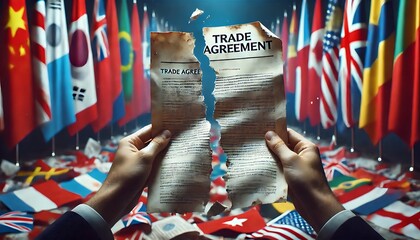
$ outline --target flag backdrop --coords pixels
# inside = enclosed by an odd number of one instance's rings
[[[309,104],[308,97],[308,69],[309,53],[310,35],[309,16],[308,12],[307,1],[303,0],[301,11],[297,47],[297,62],[295,88],[295,113],[296,117],[299,121],[303,121],[307,118],[308,114],[308,108]]]
[[[70,44],[70,53],[71,71],[73,87],[73,100],[75,105],[76,117],[76,122],[68,128],[70,135],[74,135],[96,119],[98,114],[97,109],[97,101],[94,70],[92,54],[88,24],[88,20],[86,12],[85,0],[77,0],[72,2],[73,7],[69,34]]]
[[[394,63],[389,120],[389,129],[398,134],[412,149],[416,142],[420,140],[420,48],[420,1],[405,0],[401,0],[399,7],[394,59]]]
[[[4,128],[4,121],[3,108],[2,99],[1,84],[0,85],[0,130],[1,132]]]
[[[325,32],[323,43],[322,71],[321,84],[321,95],[320,110],[321,122],[324,128],[330,128],[336,123],[337,117],[337,92],[339,60],[339,56],[340,36],[343,17],[342,4],[342,0],[329,0],[326,17]]]
[[[143,49],[143,61],[145,78],[149,80],[150,80],[150,23],[147,8],[146,4],[145,6],[144,4],[143,11],[142,27],[143,33],[143,39],[142,43]]]
[[[33,130],[37,126],[36,122],[32,73],[29,39],[29,31],[27,19],[27,12],[24,0],[4,1],[1,17],[0,28],[0,51],[3,56],[0,65],[0,81],[3,98],[4,116],[4,139],[9,148],[13,148],[17,144]]]
[[[97,132],[111,122],[113,113],[112,107],[114,102],[111,94],[113,90],[112,82],[113,80],[109,47],[107,32],[107,19],[105,13],[104,0],[95,0],[93,17],[92,40],[92,49],[94,66],[97,100],[98,117],[92,124],[94,131]]]
[[[296,9],[296,5],[293,5],[293,9],[289,29],[288,49],[287,56],[287,72],[288,74],[285,83],[285,87],[287,103],[286,109],[287,111],[287,116],[294,115],[294,105],[295,95],[294,97],[295,91],[296,72],[297,64],[297,45],[298,23]]]
[[[49,141],[52,137],[66,126],[74,122],[75,122],[75,112],[72,97],[72,92],[68,89],[72,89],[70,68],[69,51],[65,7],[63,0],[48,0],[47,3],[46,28],[47,38],[47,64],[51,95],[52,120],[43,125],[42,130],[46,141]]]
[[[41,124],[51,120],[52,115],[51,110],[50,90],[49,83],[48,72],[46,62],[46,42],[45,19],[46,9],[44,0],[38,0],[35,4],[34,14],[33,15],[31,35],[32,58],[32,62],[34,77],[35,102],[37,121],[38,124]]]
[[[347,0],[345,6],[344,13],[343,26],[341,34],[340,62],[339,79],[338,85],[339,87],[339,115],[338,119],[340,119],[339,124],[343,123],[348,128],[352,127],[359,118],[360,108],[360,102],[362,86],[363,68],[363,61],[365,56],[365,52],[367,33],[366,25],[364,21],[364,6],[361,0]]]
[[[393,8],[393,1],[388,0],[371,2],[370,17],[368,29],[368,43],[366,51],[365,68],[363,74],[363,85],[360,114],[359,127],[365,129],[374,144],[377,144],[381,138],[385,136],[388,131],[387,128],[390,100],[394,46],[395,42]]]
[[[118,26],[117,9],[116,11],[115,1],[107,1],[106,15],[107,19],[107,33],[109,44],[111,66],[112,76],[112,88],[111,97],[113,101],[113,122],[117,121],[123,117],[125,113],[124,106],[124,97],[122,88],[121,67],[121,62],[119,40],[118,33],[119,31]]]
[[[320,124],[320,100],[321,90],[320,83],[321,85],[322,63],[323,46],[324,26],[324,16],[322,8],[322,0],[316,0],[312,24],[312,30],[310,42],[309,58],[308,63],[308,97],[309,105],[307,110],[308,112],[308,117],[312,126]]]
[[[284,83],[288,82],[287,81],[287,60],[288,42],[288,26],[287,13],[285,10],[284,14],[281,31],[282,48],[283,70],[283,75]]]
[[[133,71],[132,73],[133,58],[132,43],[130,27],[129,18],[126,0],[121,0],[119,5],[118,18],[119,34],[118,32],[119,40],[120,51],[121,61],[121,66],[120,70],[122,73],[122,82],[123,86],[124,98],[127,101],[131,101],[133,92]]]

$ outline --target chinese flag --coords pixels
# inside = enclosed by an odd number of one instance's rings
[[[27,20],[27,13],[25,4],[25,0],[10,0],[8,1],[2,1],[1,5],[0,26],[0,51],[2,55],[2,60],[0,64],[0,78],[3,97],[4,117],[4,130],[3,134],[8,147],[12,148],[31,132],[37,126],[36,122],[32,74],[29,37],[29,32]]]

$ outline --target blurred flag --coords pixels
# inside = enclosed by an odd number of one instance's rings
[[[389,130],[396,133],[413,149],[414,144],[420,140],[420,48],[420,1],[401,0],[399,4],[398,22],[396,34],[396,39],[394,59],[393,74],[389,120]]]
[[[118,33],[119,33],[117,13],[115,1],[107,1],[106,17],[107,19],[107,35],[109,43],[109,49],[110,53],[112,84],[111,98],[113,101],[113,116],[112,121],[115,122],[122,118],[125,114],[124,103],[124,96],[122,88],[121,63],[119,40]]]
[[[328,181],[330,181],[334,179],[334,178],[338,176],[345,175],[349,176],[351,173],[352,169],[345,155],[346,155],[346,151],[344,147],[341,147],[337,149],[332,151],[322,153],[321,158],[325,174]]]
[[[150,25],[147,7],[148,6],[144,5],[143,10],[143,18],[142,22],[143,36],[142,47],[143,45],[143,58],[144,70],[145,78],[150,81],[150,31]]]
[[[322,124],[325,129],[329,128],[335,124],[337,119],[337,93],[338,89],[337,82],[338,84],[339,56],[340,36],[343,17],[342,4],[341,0],[329,0],[327,11],[325,29],[325,33],[323,43],[322,71],[321,84],[321,91],[320,114]]]
[[[45,14],[46,14],[45,1],[43,0],[36,0],[32,24],[31,36],[32,58],[33,72],[34,74],[35,102],[37,121],[38,124],[41,124],[51,120],[52,115],[51,110],[50,88],[49,84],[48,71],[46,63],[46,49],[47,41],[46,43]]]
[[[97,99],[98,117],[92,124],[94,132],[97,132],[111,122],[113,113],[112,107],[114,100],[112,96],[113,86],[113,78],[111,66],[111,62],[108,39],[107,32],[107,19],[105,13],[104,0],[95,0],[94,6],[92,36],[92,48],[94,65]]]
[[[12,212],[0,213],[0,234],[11,233],[18,233],[29,232],[33,229],[33,225],[34,221],[33,215],[24,212],[14,211]]]
[[[368,185],[371,184],[371,180],[367,178],[363,178],[357,179],[353,177],[352,177],[344,175],[336,177],[330,181],[329,182],[329,186],[336,196],[340,196],[344,194],[344,193],[352,190],[364,185]]]
[[[4,113],[4,141],[10,149],[12,148],[24,138],[37,126],[35,112],[34,93],[33,89],[32,72],[29,39],[29,31],[27,19],[27,12],[24,0],[14,0],[12,1],[3,1],[3,6],[0,11],[2,12],[0,21],[0,51],[3,56],[0,65],[0,82],[2,90]]]
[[[75,115],[74,104],[72,98],[72,92],[68,89],[72,89],[70,67],[69,52],[65,6],[63,0],[48,0],[47,3],[46,26],[47,40],[47,64],[50,87],[52,116],[52,120],[46,123],[42,128],[45,140],[48,141],[62,129],[76,120]]]
[[[73,98],[75,106],[76,116],[76,122],[68,128],[70,135],[74,135],[85,127],[90,123],[97,119],[98,114],[97,107],[97,101],[94,70],[88,23],[88,20],[86,12],[85,0],[77,0],[72,2],[73,6],[71,22],[69,34],[70,44],[70,54],[71,70],[73,86]]]
[[[281,32],[282,48],[282,52],[283,58],[282,56],[283,62],[283,75],[284,83],[287,83],[288,73],[287,68],[287,64],[288,40],[288,26],[287,13],[285,10],[284,14]]]
[[[308,65],[308,100],[309,104],[308,109],[308,115],[311,126],[314,126],[320,124],[320,108],[321,86],[322,65],[323,43],[323,39],[325,31],[325,21],[323,12],[322,7],[322,0],[316,0],[312,24],[312,31],[310,41],[310,45]]]
[[[308,94],[308,67],[309,55],[310,33],[309,19],[308,12],[307,1],[303,0],[301,11],[300,19],[299,23],[300,23],[298,36],[297,51],[297,60],[295,92],[295,112],[296,118],[300,121],[304,121],[308,116],[308,109],[309,105]]]
[[[287,116],[291,116],[295,114],[294,112],[295,106],[294,99],[295,101],[295,83],[296,79],[297,57],[297,44],[298,26],[296,9],[296,5],[294,3],[289,30],[288,48],[287,57],[287,73],[288,73],[285,84],[285,87],[287,103],[286,109],[287,111]]]
[[[339,79],[339,112],[340,126],[343,122],[347,128],[353,127],[356,122],[358,121],[360,113],[360,101],[362,88],[363,64],[365,56],[367,32],[365,21],[365,15],[364,11],[365,7],[360,0],[347,0],[345,6],[344,13],[343,26],[341,34],[340,62]]]
[[[4,120],[3,109],[2,98],[1,85],[0,87],[0,130],[1,132],[4,128]]]
[[[146,224],[150,225],[152,224],[151,220],[146,211],[146,206],[143,202],[139,202],[129,213],[122,218],[125,228],[126,227],[133,225],[140,224]]]
[[[367,220],[385,229],[388,229],[392,232],[410,237],[417,240],[420,235],[420,210],[414,207],[412,207],[400,201],[397,201],[368,216]]]
[[[390,97],[392,80],[393,58],[395,39],[394,28],[393,5],[393,0],[385,0],[383,1],[372,1],[371,6],[368,33],[366,53],[365,66],[363,73],[363,83],[359,127],[365,129],[374,144],[377,144],[388,132],[388,121],[390,101]]]
[[[62,206],[66,204],[75,203],[80,201],[81,197],[66,190],[62,188],[53,180],[50,180],[39,184],[36,184],[30,187],[17,190],[6,194],[0,195],[0,201],[4,203],[7,207],[13,211],[35,212],[39,212],[43,210],[48,210],[55,209]]]
[[[122,82],[123,86],[124,98],[126,102],[132,100],[133,88],[133,73],[132,69],[133,61],[133,54],[131,34],[127,4],[126,0],[122,0],[119,5],[118,18],[119,34],[118,32],[120,49],[121,62]]]
[[[94,192],[98,191],[101,186],[107,175],[97,169],[94,169],[88,173],[78,176],[71,180],[64,182],[60,183],[60,187],[68,191],[76,194],[82,196],[80,197],[84,198],[93,192]]]

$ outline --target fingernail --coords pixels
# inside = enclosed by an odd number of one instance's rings
[[[272,131],[268,131],[265,135],[265,137],[267,141],[271,141],[271,140],[276,134],[276,133]]]
[[[167,139],[171,137],[171,132],[168,130],[164,130],[161,135],[165,138],[167,138]]]

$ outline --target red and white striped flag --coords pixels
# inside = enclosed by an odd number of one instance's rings
[[[343,26],[341,36],[340,62],[339,77],[339,103],[342,120],[346,127],[352,127],[359,117],[360,107],[360,100],[362,88],[363,66],[364,53],[366,45],[367,33],[366,25],[362,20],[364,16],[364,7],[361,0],[350,0],[346,2],[344,13]]]
[[[335,124],[337,120],[337,107],[338,85],[339,52],[340,40],[340,36],[342,24],[342,15],[343,17],[342,9],[339,5],[337,0],[329,0],[327,11],[325,33],[323,43],[322,73],[321,84],[321,97],[320,110],[321,122],[324,128],[329,128]]]
[[[308,117],[312,126],[314,126],[320,123],[320,109],[321,85],[322,65],[323,43],[323,39],[325,30],[324,21],[322,10],[322,0],[316,0],[313,19],[312,24],[312,31],[310,41],[310,46],[308,67],[309,69],[308,80],[308,99],[309,103],[308,110]]]
[[[33,25],[31,33],[32,59],[34,79],[35,103],[36,111],[37,123],[40,124],[47,122],[52,118],[51,106],[50,89],[49,82],[48,71],[46,63],[46,47],[47,43],[46,41],[45,20],[46,8],[44,0],[38,0],[35,5],[33,20]]]
[[[70,49],[70,55],[71,71],[73,87],[73,98],[75,106],[76,116],[76,122],[70,126],[68,128],[70,135],[74,135],[97,118],[97,101],[93,61],[88,24],[88,20],[86,12],[85,0],[78,0],[73,1],[73,5],[70,30],[69,29]]]

